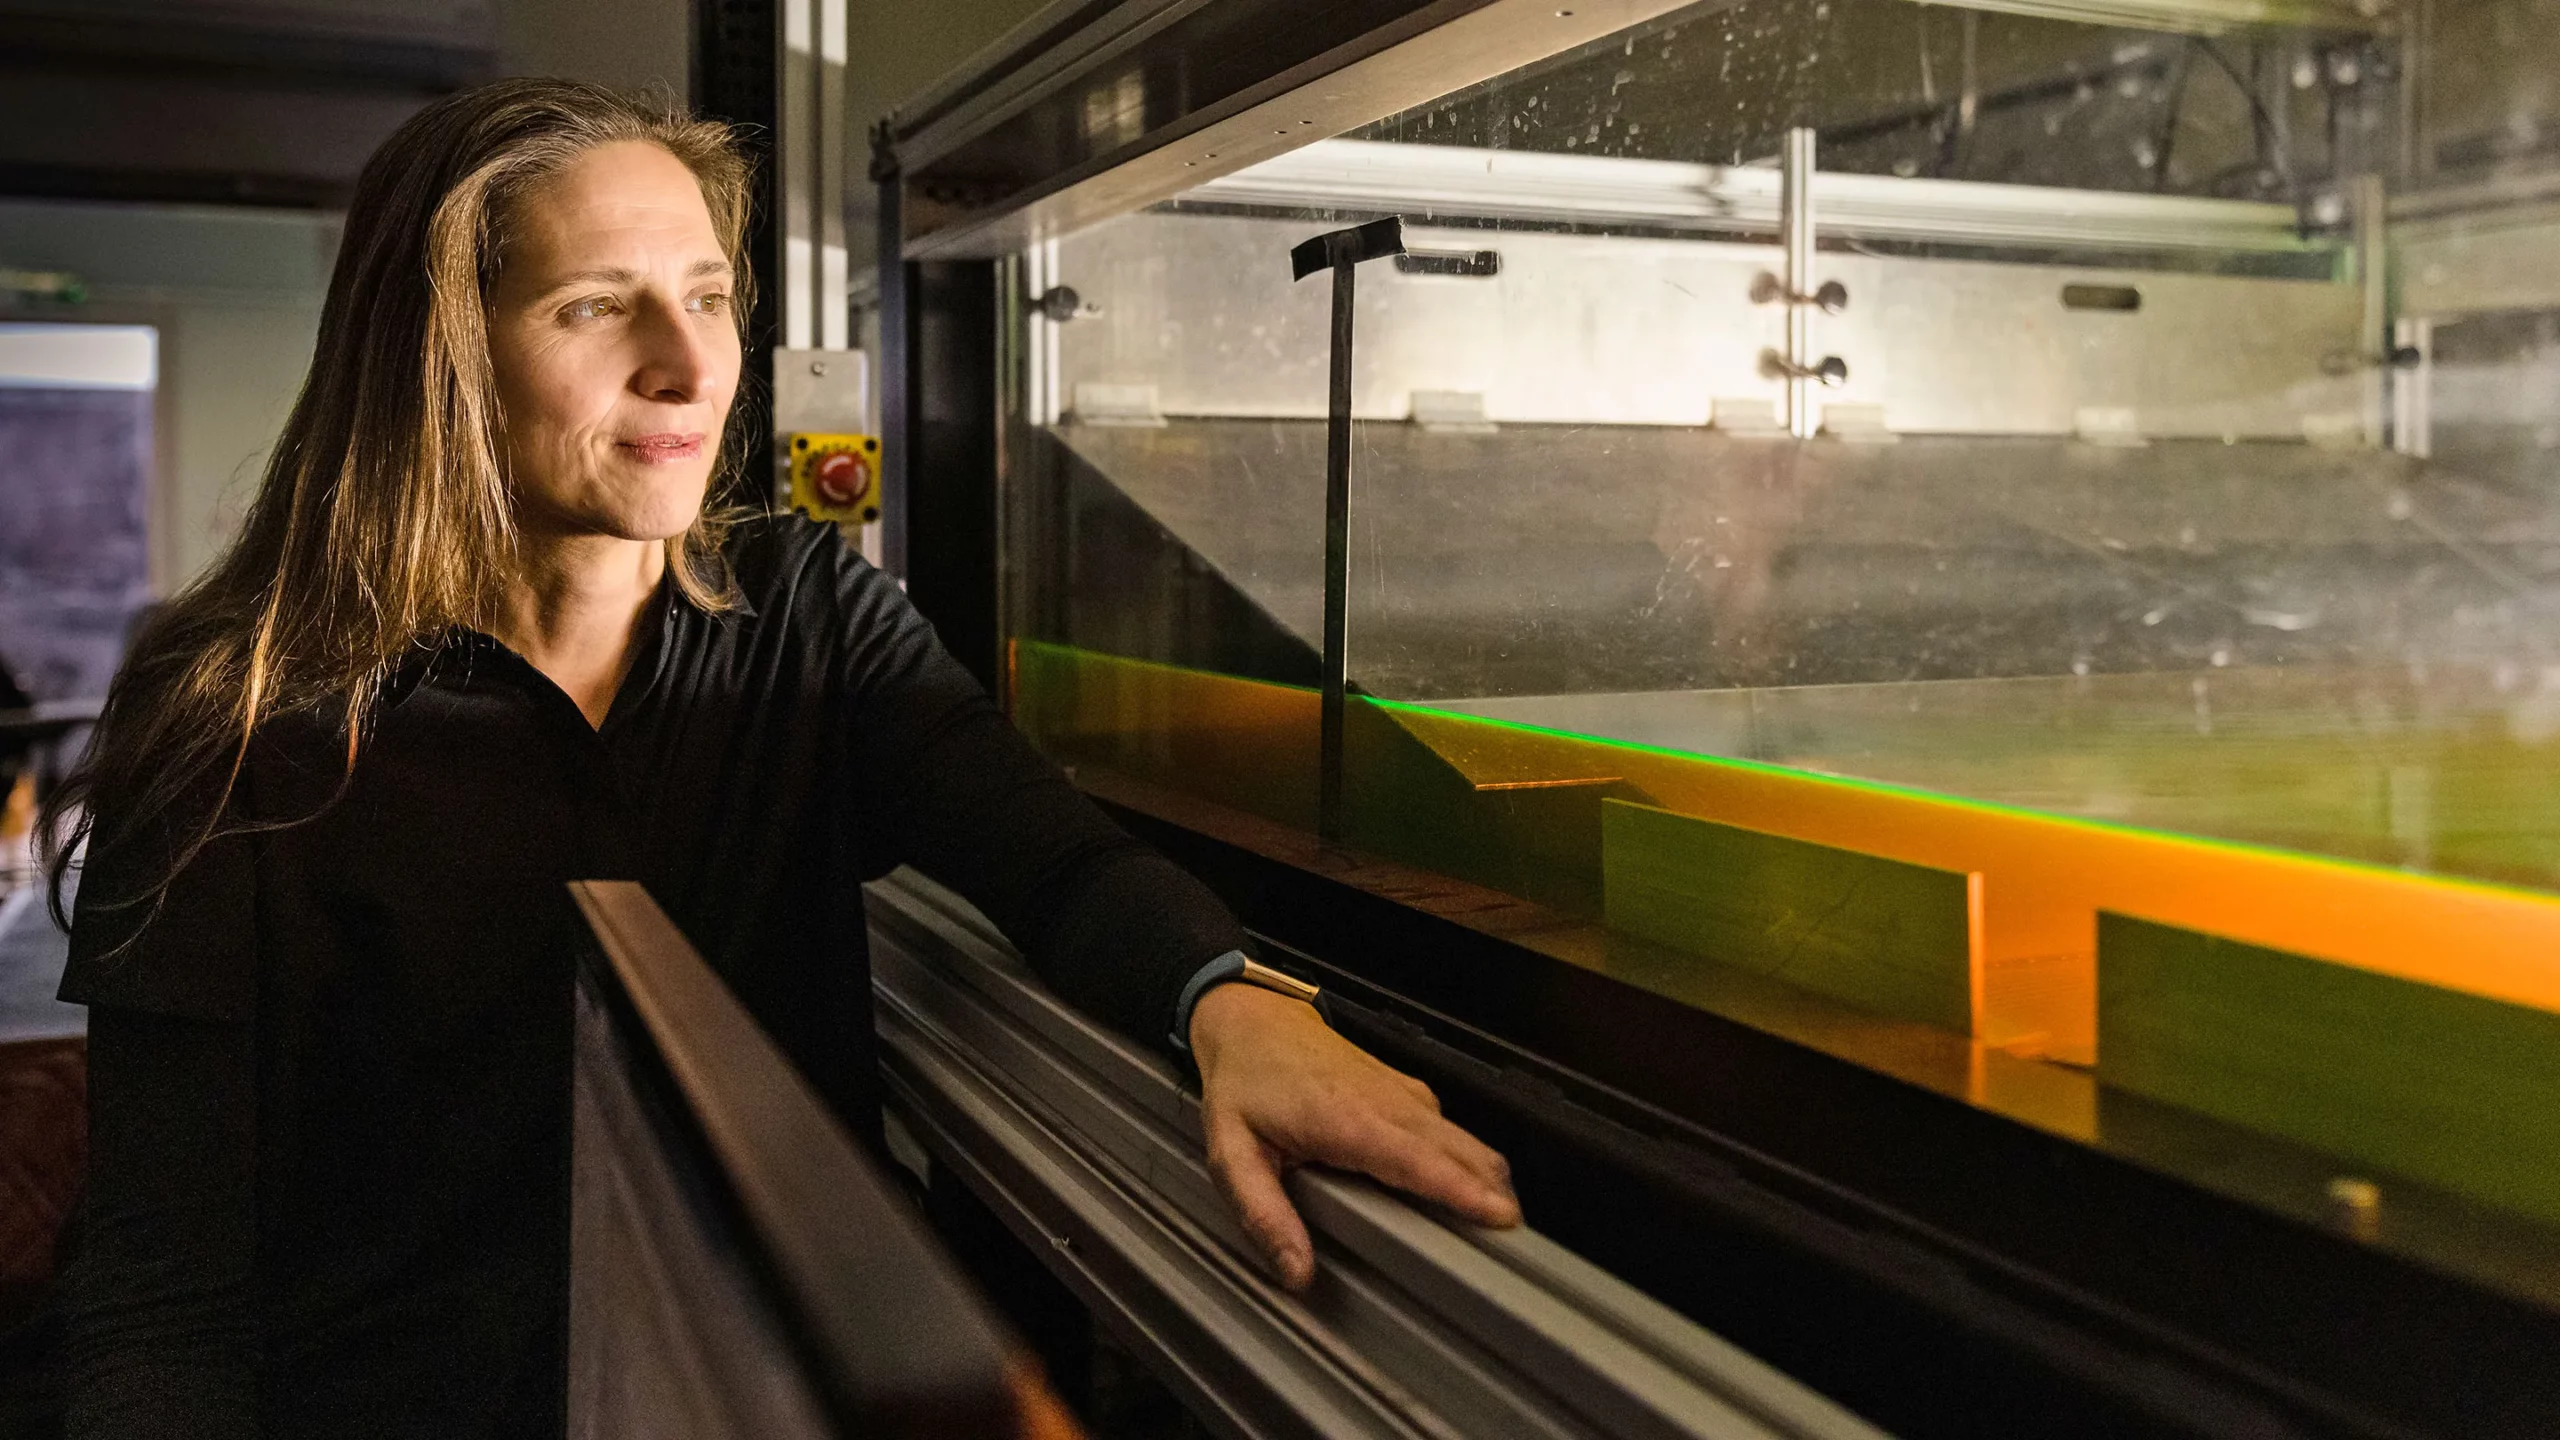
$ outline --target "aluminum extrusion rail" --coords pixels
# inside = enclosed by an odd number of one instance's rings
[[[898,1117],[1220,1432],[1236,1436],[1792,1437],[1873,1440],[1875,1428],[1534,1232],[1488,1232],[1431,1218],[1362,1180],[1305,1170],[1291,1187],[1318,1243],[1318,1282],[1304,1298],[1284,1293],[1257,1268],[1200,1158],[1195,1100],[1170,1066],[1078,1016],[1043,989],[980,916],[931,882],[903,871],[869,888],[884,1070]]]

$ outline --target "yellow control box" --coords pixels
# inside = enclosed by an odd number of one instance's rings
[[[879,442],[876,437],[852,433],[800,432],[789,435],[789,504],[814,518],[849,524],[867,524],[880,518],[880,500],[878,470]]]

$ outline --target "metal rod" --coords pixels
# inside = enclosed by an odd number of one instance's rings
[[[1812,180],[1816,166],[1816,132],[1807,126],[1787,131],[1782,166],[1781,217],[1785,255],[1785,284],[1790,295],[1809,295],[1815,292],[1814,266],[1815,238]],[[1813,403],[1815,359],[1810,338],[1812,307],[1791,303],[1786,320],[1786,412],[1790,434],[1806,439],[1815,435],[1817,420]]]
[[[2428,122],[2432,70],[2433,0],[2411,0],[2399,14],[2400,59],[2397,92],[2399,107],[2399,180],[2404,187],[2414,189],[2433,177],[2434,157]]]
[[[2348,182],[2362,307],[2359,341],[2361,355],[2372,358],[2359,379],[2363,438],[2366,448],[2381,450],[2387,443],[2391,390],[2396,383],[2389,356],[2392,346],[2386,217],[2387,199],[2383,176],[2365,173]]]
[[[1352,473],[1351,447],[1355,269],[1362,262],[1406,252],[1401,219],[1392,216],[1360,226],[1320,235],[1291,248],[1293,279],[1330,271],[1333,285],[1327,444],[1326,587],[1319,749],[1318,834],[1325,841],[1339,841],[1344,835],[1344,722],[1347,690],[1349,557],[1348,527]]]
[[[1320,839],[1337,842],[1343,836],[1344,727],[1347,684],[1347,626],[1349,571],[1348,519],[1351,500],[1351,421],[1356,260],[1345,254],[1334,260],[1330,349],[1331,358],[1327,442],[1326,555],[1320,746],[1318,831]]]
[[[819,112],[816,10],[809,0],[785,0],[778,6],[781,46],[776,82],[779,117],[775,178],[782,243],[781,308],[782,346],[808,349],[818,344],[818,193],[820,116]]]
[[[2415,364],[2394,366],[2391,377],[2394,412],[2391,443],[2396,452],[2422,459],[2432,456],[2430,389],[2432,382],[2432,318],[2414,317],[2395,320],[2394,349],[2415,353]]]

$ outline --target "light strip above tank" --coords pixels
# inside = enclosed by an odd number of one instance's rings
[[[2246,29],[2297,28],[2338,33],[2369,33],[2389,28],[2393,6],[2385,0],[1960,0],[1956,8],[2001,12],[2075,23],[2213,36]]]
[[[1416,219],[1463,218],[1641,226],[1731,234],[1776,234],[1782,209],[1778,169],[1598,156],[1337,139],[1321,141],[1202,184],[1180,198],[1210,204],[1402,213]],[[2272,203],[1823,172],[1814,177],[1814,208],[1820,233],[1846,238],[2088,248],[2268,253],[2320,252],[2339,248],[2334,237],[2304,234],[2294,207]]]

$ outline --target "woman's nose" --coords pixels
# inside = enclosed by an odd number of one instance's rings
[[[642,347],[639,367],[634,376],[634,389],[649,398],[678,403],[690,403],[703,398],[714,376],[714,353],[679,303],[653,300],[642,307],[641,323],[635,328]]]

